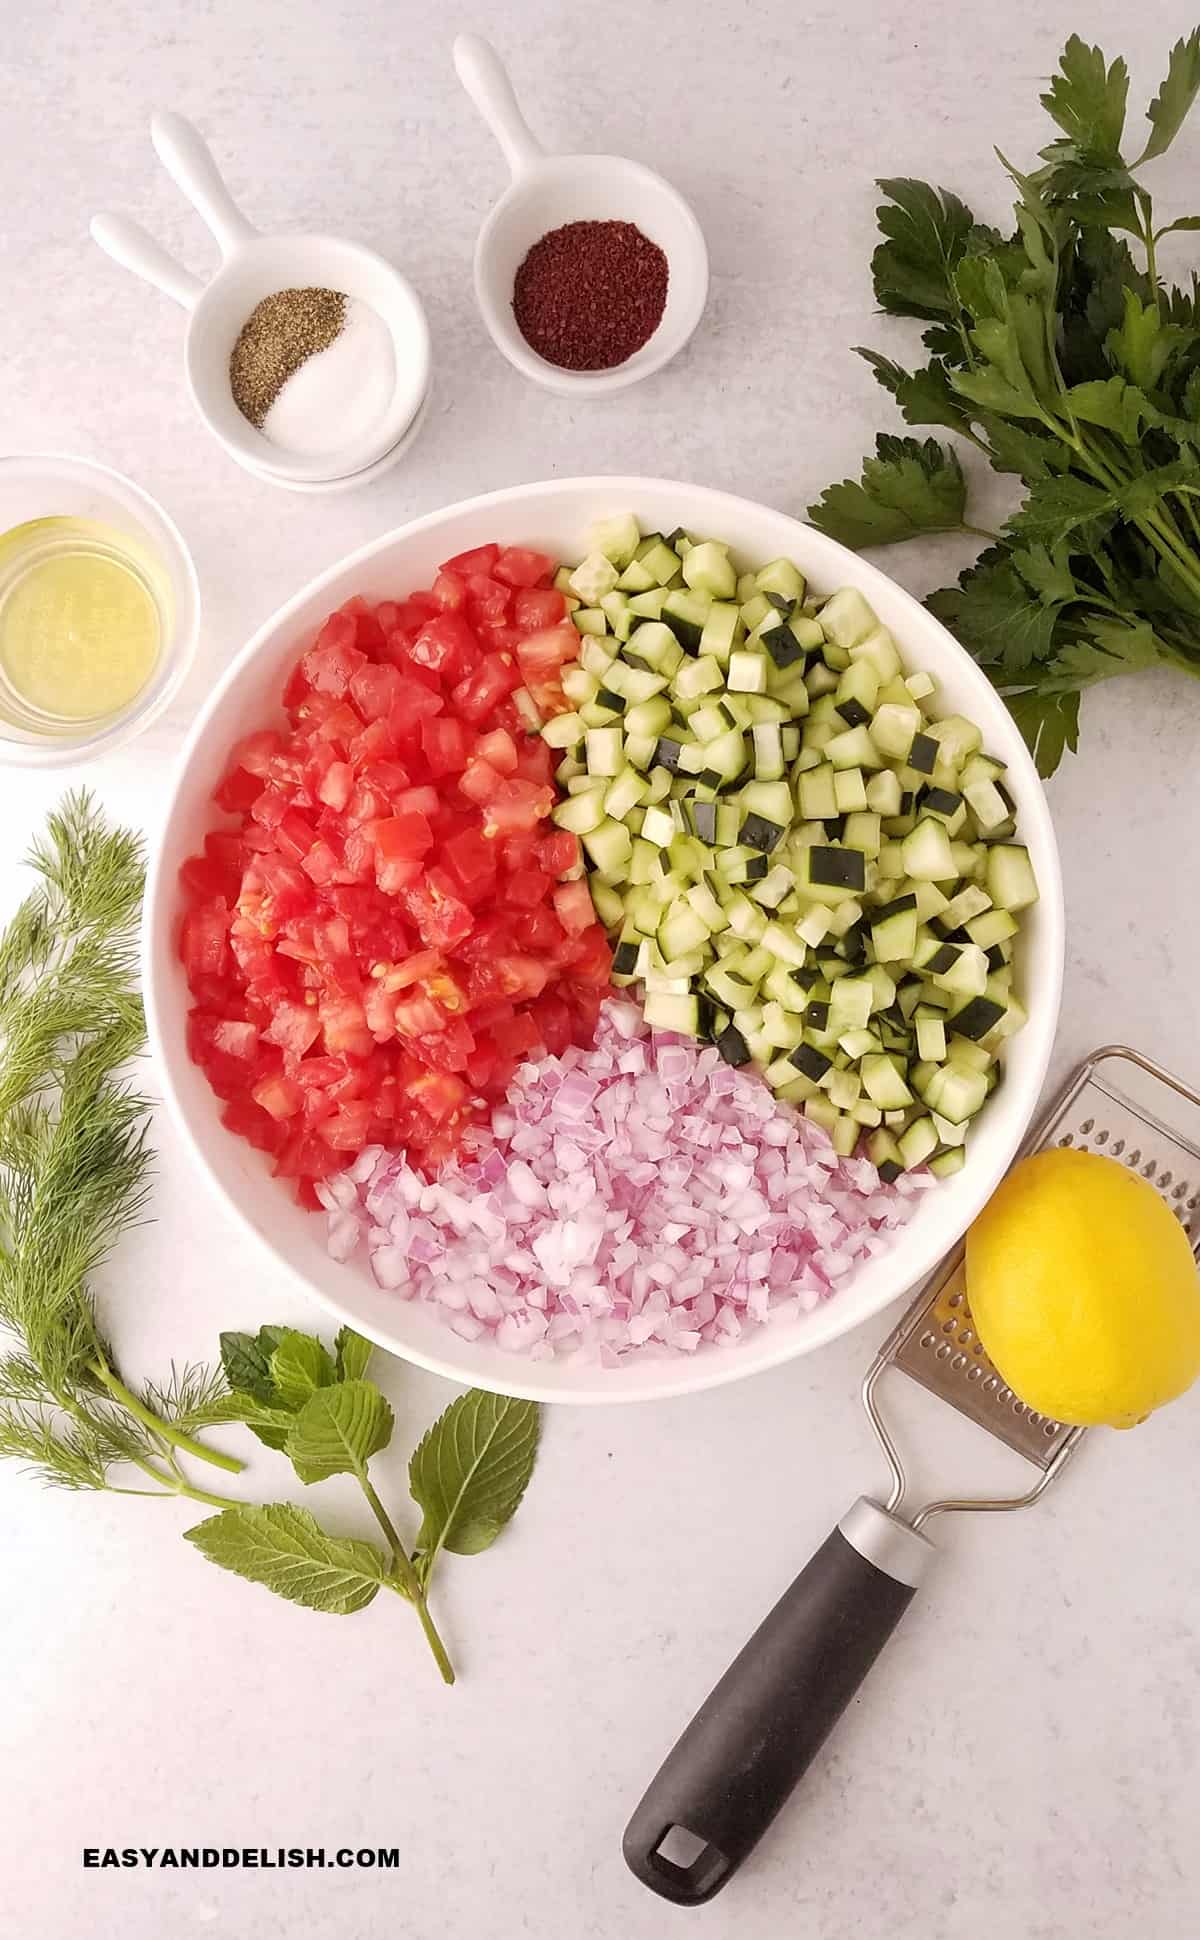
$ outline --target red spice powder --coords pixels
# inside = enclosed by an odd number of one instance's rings
[[[624,362],[650,338],[662,318],[669,284],[666,254],[630,222],[596,220],[571,222],[548,233],[532,246],[516,273],[512,310],[525,340],[542,357],[561,368],[580,371],[609,369]]]

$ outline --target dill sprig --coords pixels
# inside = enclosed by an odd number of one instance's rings
[[[48,1482],[71,1489],[113,1488],[112,1469],[132,1464],[154,1485],[134,1492],[184,1496],[224,1506],[226,1499],[194,1486],[179,1463],[184,1454],[236,1473],[244,1464],[203,1446],[194,1436],[220,1418],[224,1378],[208,1369],[187,1368],[138,1395],[122,1380],[99,1323],[90,1282],[116,1241],[144,1212],[149,1189],[148,1103],[120,1074],[146,1041],[137,987],[137,928],[144,883],[144,854],[140,836],[107,824],[89,795],[82,790],[65,798],[26,859],[40,879],[0,937],[0,1326],[13,1337],[16,1350],[0,1361],[0,1455],[21,1458]]]

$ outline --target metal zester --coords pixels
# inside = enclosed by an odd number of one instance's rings
[[[933,1518],[954,1511],[1016,1509],[1034,1503],[1061,1473],[1087,1433],[1032,1412],[1004,1383],[975,1337],[964,1288],[963,1246],[933,1273],[877,1354],[863,1384],[863,1402],[892,1474],[886,1502],[860,1497],[806,1566],[711,1693],[659,1770],[626,1828],[623,1853],[632,1870],[650,1889],[681,1905],[701,1904],[721,1889],[777,1814],[859,1686],[911,1600],[935,1551],[924,1529]],[[1107,1046],[1080,1065],[1021,1149],[1023,1154],[1057,1144],[1103,1153],[1135,1170],[1158,1190],[1200,1252],[1200,1096],[1133,1050]],[[948,1496],[905,1508],[908,1483],[899,1448],[880,1408],[881,1383],[891,1369],[902,1373],[1015,1452],[1031,1466],[1030,1485],[1018,1494],[989,1498]]]

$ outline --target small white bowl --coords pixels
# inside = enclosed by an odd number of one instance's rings
[[[806,1354],[873,1317],[932,1270],[987,1202],[1026,1134],[1045,1076],[1059,1011],[1064,949],[1064,908],[1058,856],[1045,794],[1015,721],[985,675],[928,610],[871,564],[807,526],[764,506],[695,485],[647,478],[593,477],[520,485],[436,511],[371,542],[310,582],[255,634],[213,690],[188,739],[156,840],[145,902],[143,978],[151,1044],[166,1098],[198,1167],[246,1239],[331,1312],[387,1349],[454,1381],[545,1401],[616,1403],[656,1399],[717,1386]],[[380,1290],[363,1264],[339,1265],[327,1254],[324,1219],[302,1210],[260,1154],[220,1124],[221,1104],[186,1051],[188,991],[175,946],[181,907],[177,870],[215,822],[211,794],[239,737],[282,719],[280,696],[286,676],[329,612],[356,593],[376,602],[430,583],[440,561],[486,542],[533,546],[565,559],[580,556],[593,520],[630,511],[646,531],[682,526],[727,541],[746,565],[790,556],[820,592],[856,585],[896,637],[909,664],[934,676],[943,708],[975,720],[991,753],[1005,763],[1042,895],[1021,928],[1017,965],[1031,1015],[1006,1053],[1005,1079],[977,1123],[963,1170],[925,1193],[886,1251],[850,1272],[835,1295],[806,1317],[777,1319],[731,1346],[668,1359],[636,1358],[616,1370],[561,1361],[539,1364],[501,1350],[488,1338],[468,1343],[455,1334],[435,1308]]]
[[[708,255],[703,233],[689,204],[665,179],[635,161],[609,155],[547,155],[522,118],[506,71],[489,43],[475,35],[459,35],[452,51],[459,78],[498,142],[511,170],[513,180],[481,227],[475,248],[474,281],[479,309],[496,346],[514,367],[547,389],[578,397],[610,395],[663,368],[686,344],[701,319],[708,291]],[[545,360],[528,344],[515,321],[513,296],[516,273],[531,247],[546,234],[572,221],[630,221],[665,253],[670,273],[664,315],[647,342],[620,365],[597,371],[570,371]]]
[[[334,486],[400,454],[398,448],[413,429],[429,386],[431,356],[428,324],[417,294],[402,274],[373,251],[351,241],[319,235],[259,235],[236,207],[199,132],[180,115],[158,114],[151,123],[152,140],[161,161],[206,222],[222,250],[222,263],[206,287],[179,265],[136,224],[118,215],[100,214],[91,221],[92,237],[110,256],[179,302],[190,313],[185,341],[185,371],[192,400],[208,428],[236,461],[257,475],[286,486]],[[258,302],[283,288],[330,288],[371,307],[391,332],[396,379],[388,405],[367,435],[350,444],[315,454],[293,454],[270,440],[243,416],[233,397],[229,375],[230,358],[241,329]]]

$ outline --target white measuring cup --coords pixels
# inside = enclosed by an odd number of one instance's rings
[[[500,351],[523,374],[553,391],[576,396],[601,396],[624,389],[663,367],[683,348],[701,319],[708,290],[708,255],[703,233],[689,204],[665,179],[635,161],[608,155],[546,153],[520,113],[509,76],[491,45],[478,35],[458,35],[452,54],[460,81],[499,144],[513,179],[479,230],[474,259],[475,294],[486,326]],[[664,251],[670,276],[665,311],[650,339],[620,366],[598,371],[568,371],[545,360],[525,341],[513,313],[515,274],[532,245],[550,231],[573,221],[630,221]]]
[[[210,229],[221,251],[221,265],[206,285],[176,262],[138,223],[109,212],[94,217],[91,236],[113,259],[182,305],[189,313],[185,345],[185,370],[190,393],[201,417],[229,454],[247,469],[280,485],[318,487],[346,481],[392,458],[415,426],[429,386],[430,342],[425,313],[408,279],[373,251],[347,240],[314,234],[262,235],[236,206],[201,135],[191,123],[175,113],[155,114],[150,133],[159,159]],[[389,401],[369,433],[344,446],[316,454],[293,454],[273,443],[245,418],[232,397],[229,358],[247,317],[262,299],[284,288],[329,288],[370,306],[391,331],[396,380]]]

